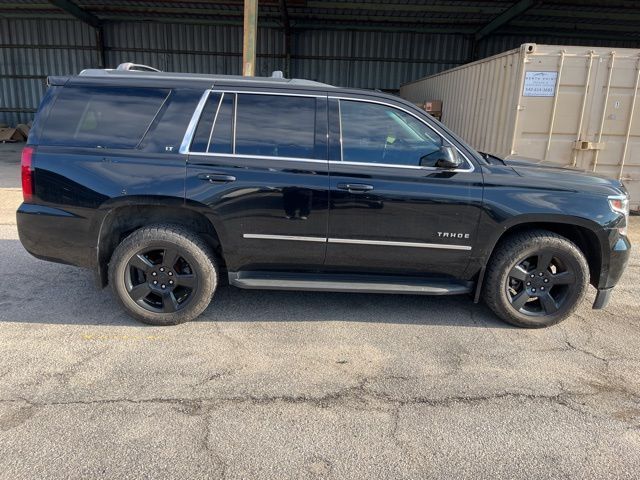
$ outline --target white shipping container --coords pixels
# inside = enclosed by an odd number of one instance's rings
[[[623,180],[630,192],[632,208],[640,208],[640,109],[638,91],[640,76],[640,50],[597,47],[559,46],[524,44],[519,48],[402,85],[400,95],[413,103],[442,99],[442,122],[480,151],[504,157],[519,156],[595,172]]]

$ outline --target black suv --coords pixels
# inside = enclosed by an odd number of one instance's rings
[[[380,92],[345,89],[310,81],[116,70],[86,70],[76,77],[51,77],[22,157],[23,203],[17,212],[20,241],[35,257],[92,268],[100,285],[110,284],[126,312],[144,322],[163,326],[192,320],[205,310],[222,279],[239,288],[446,295],[470,293],[476,302],[482,297],[499,317],[521,327],[549,326],[569,316],[584,298],[589,283],[598,289],[594,308],[604,307],[628,260],[630,245],[626,235],[629,198],[621,182],[570,170],[501,159],[478,152],[413,104]]]

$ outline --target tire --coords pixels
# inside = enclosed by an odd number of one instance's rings
[[[588,287],[589,277],[589,267],[583,254],[577,246],[569,240],[552,232],[541,230],[533,230],[508,237],[497,246],[489,262],[484,285],[484,300],[497,316],[509,323],[519,327],[532,328],[541,328],[556,324],[570,316],[584,298]]]
[[[163,326],[180,324],[195,319],[205,310],[212,298],[218,283],[218,267],[212,251],[203,239],[181,226],[160,224],[143,227],[127,236],[116,248],[109,264],[109,282],[115,295],[126,312],[131,316],[144,323]]]

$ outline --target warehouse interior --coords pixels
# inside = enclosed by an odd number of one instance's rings
[[[544,44],[579,45],[640,48],[640,12],[635,1],[623,0],[600,1],[596,0],[499,0],[477,1],[455,0],[332,0],[258,0],[255,75],[268,75],[274,70],[281,70],[289,77],[312,79],[337,85],[397,92],[404,83],[532,42]],[[166,71],[242,74],[244,1],[240,0],[142,1],[108,0],[2,0],[0,7],[0,123],[13,125],[31,120],[44,90],[47,75],[75,74],[85,68],[105,67],[112,68],[123,62],[143,63]]]

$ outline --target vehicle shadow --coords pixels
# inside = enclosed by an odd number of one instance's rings
[[[469,296],[442,297],[411,295],[388,295],[372,294],[243,290],[226,285],[220,285],[212,303],[197,321],[201,323],[212,322],[352,322],[439,325],[468,327],[513,328],[499,320],[483,305],[474,305]],[[80,268],[37,260],[27,254],[17,240],[0,240],[0,278],[4,279],[0,284],[0,322],[11,323],[85,325],[124,326],[144,326],[124,313],[109,288],[101,289],[95,285],[92,272]]]

